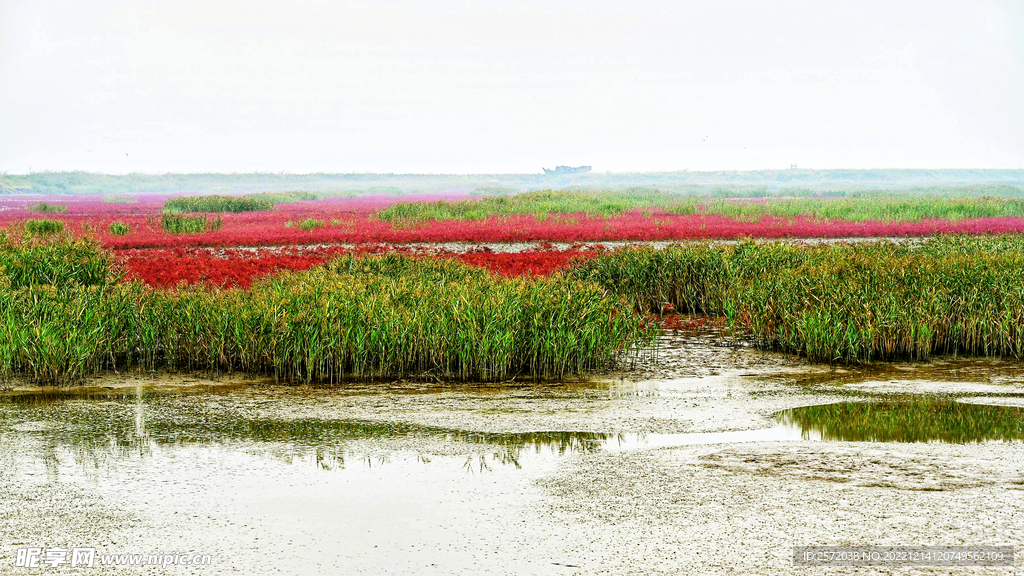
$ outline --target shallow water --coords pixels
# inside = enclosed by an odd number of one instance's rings
[[[91,546],[108,553],[194,552],[212,554],[215,562],[201,573],[482,573],[573,574],[582,561],[597,570],[598,561],[572,554],[575,545],[593,545],[550,510],[574,506],[574,496],[553,496],[549,479],[565,471],[670,447],[821,445],[833,440],[963,443],[1021,439],[1020,408],[964,404],[947,397],[919,397],[917,402],[860,397],[856,403],[834,403],[843,397],[798,389],[742,374],[663,381],[508,387],[438,387],[325,389],[258,385],[159,389],[147,387],[0,394],[0,482],[5,491],[1,508],[5,531],[0,566],[10,566],[16,546]],[[719,469],[737,470],[750,458],[723,456],[710,462]],[[647,472],[641,482],[659,484],[674,480]],[[618,505],[631,506],[628,495]]]
[[[426,466],[434,461],[424,450],[465,454],[474,466],[490,472],[498,465],[519,468],[574,454],[726,443],[782,441],[941,442],[1024,441],[1024,408],[967,403],[941,397],[825,403],[783,410],[774,415],[775,425],[749,430],[684,433],[654,433],[566,431],[485,432],[392,421],[315,417],[252,417],[244,412],[254,398],[234,407],[228,390],[158,391],[140,387],[133,390],[66,392],[46,394],[10,394],[0,397],[0,434],[41,441],[54,451],[74,452],[76,463],[141,459],[158,449],[192,453],[211,446],[299,462],[307,460],[322,469],[344,469],[365,464],[368,468],[406,459]],[[282,402],[280,396],[265,401]],[[618,393],[639,393],[634,389]]]
[[[320,469],[342,469],[362,466],[373,467],[407,460],[427,467],[436,458],[424,452],[465,454],[474,467],[493,472],[494,466],[543,466],[545,462],[569,455],[704,444],[817,439],[814,434],[788,421],[762,429],[696,433],[653,433],[565,431],[485,432],[393,421],[316,417],[254,417],[246,410],[255,402],[287,403],[279,388],[262,400],[250,390],[244,399],[232,396],[228,390],[162,391],[141,387],[131,390],[0,395],[0,433],[28,440],[43,441],[50,450],[74,453],[74,462],[113,465],[122,460],[138,459],[137,467],[150,465],[145,458],[159,451],[194,453],[210,448],[267,455],[287,461],[313,461]],[[318,394],[307,390],[295,395],[305,402]],[[324,400],[332,395],[324,391]]]

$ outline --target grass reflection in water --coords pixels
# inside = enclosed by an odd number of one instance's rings
[[[799,426],[806,436],[813,432],[821,435],[822,440],[888,442],[926,442],[967,443],[991,441],[1024,441],[1024,408],[964,403],[949,399],[912,400],[890,400],[867,402],[846,402],[797,408],[780,412],[776,419],[785,424]]]
[[[318,467],[326,469],[344,468],[347,460],[361,461],[372,467],[386,463],[394,451],[418,451],[417,439],[479,445],[487,451],[472,450],[465,467],[470,470],[489,470],[487,460],[519,468],[522,454],[529,451],[557,455],[596,452],[607,442],[616,438],[615,434],[551,431],[508,433],[479,432],[398,422],[313,418],[253,418],[219,406],[216,397],[208,397],[209,402],[189,402],[186,395],[125,390],[92,393],[14,394],[0,398],[0,429],[37,430],[57,445],[62,445],[74,452],[78,461],[93,461],[150,455],[155,445],[250,444],[269,445],[269,450],[259,450],[290,462],[299,458],[314,460]],[[431,456],[421,453],[418,460],[429,464]]]

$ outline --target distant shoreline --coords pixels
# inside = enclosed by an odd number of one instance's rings
[[[29,174],[0,174],[0,194],[114,194],[198,192],[228,193],[292,191],[392,194],[443,193],[501,194],[541,189],[556,189],[573,187],[619,189],[633,187],[649,187],[685,193],[698,193],[707,188],[734,188],[747,194],[762,189],[766,192],[791,189],[823,191],[976,186],[1006,186],[1024,188],[1024,169],[821,169],[780,169],[747,171],[692,171],[613,173],[593,172],[570,174],[391,174],[363,173],[164,173],[105,174],[79,171],[33,172]]]

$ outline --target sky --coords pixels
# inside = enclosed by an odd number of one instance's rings
[[[1024,3],[1019,0],[707,0],[572,0],[290,1],[0,0],[0,171],[83,170],[99,172],[279,172],[528,173],[556,165],[592,165],[598,172],[802,168],[1024,168]]]

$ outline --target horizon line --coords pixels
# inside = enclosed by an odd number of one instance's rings
[[[145,176],[180,175],[246,175],[279,176],[351,175],[366,176],[529,176],[569,176],[565,174],[546,174],[542,172],[412,172],[348,171],[334,172],[328,171],[306,172],[276,171],[160,171],[107,172],[75,169],[45,169],[19,173],[14,173],[0,170],[0,176],[30,176],[44,174],[72,174],[77,173],[104,176],[124,176],[141,175]],[[712,169],[692,170],[683,168],[668,170],[593,171],[570,176],[597,175],[663,174],[740,173],[763,172],[832,172],[836,171],[859,172],[883,171],[950,172],[963,171],[1024,172],[1024,167],[1012,168],[999,167],[977,168],[933,168],[899,167],[845,168],[814,168],[788,167],[783,168],[729,169]]]

